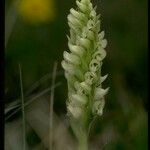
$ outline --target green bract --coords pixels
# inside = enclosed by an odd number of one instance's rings
[[[108,90],[102,88],[102,83],[107,77],[107,75],[102,77],[101,74],[102,60],[105,58],[106,54],[105,48],[107,44],[107,40],[104,37],[104,31],[100,32],[100,16],[96,14],[96,8],[94,8],[90,0],[82,0],[80,1],[76,1],[77,7],[76,9],[71,8],[68,17],[68,24],[70,28],[70,38],[68,35],[68,42],[69,52],[65,51],[63,55],[64,59],[62,62],[62,66],[65,71],[65,76],[67,80],[68,84],[68,92],[67,109],[69,117],[70,117],[71,123],[74,122],[74,124],[78,122],[80,126],[84,127],[88,127],[91,120],[95,115],[102,115],[103,110],[105,102],[104,97]]]

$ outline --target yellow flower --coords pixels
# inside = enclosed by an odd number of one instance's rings
[[[17,6],[19,14],[21,15],[24,20],[34,24],[46,22],[53,20],[55,16],[55,11],[54,0],[21,0],[18,4]]]

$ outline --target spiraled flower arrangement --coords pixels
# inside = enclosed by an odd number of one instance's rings
[[[88,150],[88,141],[87,143],[88,135],[88,131],[91,123],[94,117],[98,115],[101,116],[103,112],[103,109],[105,104],[104,97],[108,91],[108,88],[103,90],[102,86],[102,82],[107,78],[107,75],[103,76],[101,74],[102,60],[105,58],[106,54],[105,48],[107,44],[107,40],[104,37],[104,31],[100,32],[100,15],[96,15],[96,8],[94,8],[90,0],[80,0],[82,1],[76,0],[77,8],[75,9],[71,8],[68,17],[68,24],[70,28],[70,36],[68,36],[68,45],[70,52],[64,51],[62,65],[65,71],[65,76],[67,80],[68,86],[68,91],[67,110],[70,121],[70,123],[74,133],[78,140],[79,145],[78,148],[80,150]]]

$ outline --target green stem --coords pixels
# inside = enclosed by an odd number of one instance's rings
[[[78,150],[88,150],[88,141],[87,134],[84,134],[83,136],[82,134],[78,140]]]

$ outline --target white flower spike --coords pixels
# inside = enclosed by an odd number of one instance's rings
[[[67,18],[68,18],[68,24],[70,28],[70,36],[68,36],[68,42],[69,52],[65,51],[63,57],[64,55],[64,59],[62,62],[62,66],[65,71],[65,76],[67,80],[68,86],[68,92],[67,109],[71,124],[75,134],[79,140],[86,135],[87,137],[87,130],[91,122],[91,118],[97,115],[102,116],[103,110],[105,103],[104,96],[108,93],[108,88],[103,90],[102,83],[107,77],[107,75],[103,76],[101,75],[102,61],[106,57],[106,53],[105,48],[108,40],[104,39],[105,32],[100,30],[100,15],[96,15],[96,7],[94,8],[90,0],[76,0],[77,8],[75,9],[71,8],[70,13]],[[82,129],[85,135],[79,133],[78,127]],[[85,146],[84,148],[79,148],[80,150],[86,150]]]

